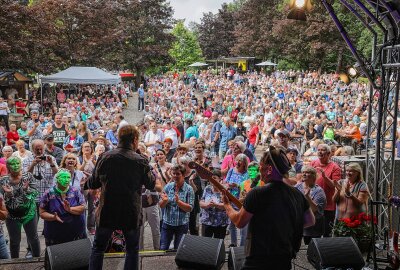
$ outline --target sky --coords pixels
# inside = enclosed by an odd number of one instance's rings
[[[189,22],[194,21],[198,23],[202,17],[203,13],[211,12],[216,13],[223,3],[229,3],[234,1],[232,0],[169,0],[171,5],[174,10],[174,19],[185,19],[185,23],[187,26]]]

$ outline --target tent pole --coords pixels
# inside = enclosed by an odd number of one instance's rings
[[[40,85],[41,91],[41,112],[43,115],[43,106],[44,108],[43,104],[44,106],[43,101],[43,85],[41,81]]]

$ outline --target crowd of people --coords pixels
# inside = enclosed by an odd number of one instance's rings
[[[243,222],[259,211],[253,191],[267,185],[271,177],[281,178],[285,186],[277,188],[282,192],[289,187],[297,190],[304,195],[302,200],[295,196],[305,210],[309,207],[316,218],[301,233],[307,245],[312,238],[332,236],[332,225],[340,218],[348,218],[365,211],[370,192],[363,178],[363,171],[358,163],[350,163],[343,171],[331,158],[336,155],[352,155],[365,149],[369,101],[367,85],[353,82],[346,86],[336,74],[320,74],[313,72],[276,71],[268,75],[256,72],[241,74],[231,71],[217,75],[209,70],[195,74],[183,73],[152,77],[137,88],[138,109],[144,116],[143,120],[135,124],[139,131],[137,148],[156,180],[154,186],[147,181],[141,189],[143,220],[125,221],[129,224],[139,222],[141,226],[139,246],[143,250],[145,241],[144,226],[151,226],[152,250],[177,249],[182,236],[187,233],[224,239],[229,234],[231,246],[251,245],[251,249],[270,250],[270,244],[248,241],[256,228]],[[41,253],[37,229],[38,217],[44,220],[44,235],[47,246],[83,238],[96,233],[96,209],[106,206],[97,203],[103,195],[100,182],[91,182],[83,188],[97,167],[108,159],[107,153],[116,148],[119,142],[118,131],[128,124],[121,113],[124,106],[128,106],[126,87],[114,87],[97,97],[89,86],[81,93],[67,98],[61,87],[57,95],[57,107],[51,109],[49,115],[39,114],[40,108],[33,108],[28,119],[20,124],[20,128],[10,125],[2,151],[4,156],[0,161],[0,188],[1,200],[0,219],[4,219],[9,235],[11,258],[18,258],[21,239],[21,226],[25,229],[31,254],[36,257]],[[128,251],[128,238],[133,236],[123,231],[102,229],[98,235],[95,257],[106,250]],[[235,206],[229,207],[224,193],[211,185],[188,165],[192,160],[211,171],[225,188],[244,204],[245,214]],[[8,259],[8,251],[4,237],[0,234],[0,256]],[[123,218],[111,215],[100,217],[100,223],[107,228],[107,219]],[[294,247],[282,247],[282,253],[292,257]],[[114,208],[130,203],[115,199]],[[111,167],[107,167],[117,175],[125,173]],[[279,217],[280,208],[268,213]],[[282,233],[293,230],[282,225]],[[111,242],[105,241],[112,234]],[[121,239],[122,232],[126,239]]]
[[[84,191],[82,187],[87,179],[92,173],[96,162],[103,153],[115,148],[118,143],[117,133],[120,128],[128,124],[121,112],[128,104],[127,96],[132,92],[125,84],[102,89],[92,90],[91,86],[83,86],[68,90],[60,85],[56,87],[57,95],[53,106],[45,107],[38,102],[35,95],[31,96],[29,103],[24,105],[22,115],[27,114],[21,123],[8,125],[8,114],[20,108],[10,107],[9,103],[0,98],[1,130],[2,155],[0,163],[0,218],[8,231],[8,239],[4,238],[3,225],[0,231],[0,259],[20,258],[21,230],[23,226],[28,243],[23,243],[27,248],[26,258],[39,257],[42,250],[39,239],[38,228],[39,218],[44,221],[43,235],[47,246],[84,238],[95,232],[95,210],[99,200],[100,193],[94,190]]]
[[[353,82],[348,85],[342,82],[337,74],[320,74],[313,72],[276,71],[269,75],[255,73],[239,74],[231,70],[218,76],[208,71],[191,74],[186,73],[150,78],[145,93],[140,98],[144,100],[144,121],[138,124],[142,140],[139,148],[147,156],[164,188],[160,193],[161,203],[151,207],[161,208],[161,215],[152,209],[153,217],[147,215],[153,234],[154,249],[158,249],[159,230],[161,233],[161,249],[170,249],[171,233],[179,240],[184,233],[199,234],[199,227],[202,235],[223,238],[230,234],[230,246],[245,245],[247,226],[240,229],[240,242],[235,224],[229,221],[219,191],[209,185],[186,165],[192,160],[203,165],[220,177],[221,181],[233,195],[242,200],[253,187],[266,184],[260,175],[258,157],[271,146],[283,148],[290,163],[290,167],[283,181],[301,191],[307,199],[316,217],[316,225],[304,230],[304,240],[307,245],[312,237],[331,236],[333,223],[340,218],[347,218],[366,211],[369,190],[363,179],[363,168],[357,163],[349,164],[344,171],[331,158],[338,155],[350,156],[365,149],[369,98],[366,84]],[[186,196],[184,202],[192,205],[191,210],[177,206],[171,191],[171,168],[177,165],[185,167],[182,174],[186,184],[192,187],[193,194]],[[185,194],[189,191],[184,184]],[[178,240],[173,247],[177,248]]]

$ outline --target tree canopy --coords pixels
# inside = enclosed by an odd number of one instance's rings
[[[202,52],[199,43],[195,34],[186,28],[183,21],[179,21],[175,26],[172,32],[173,36],[175,37],[175,41],[173,42],[172,47],[169,51],[169,53],[174,62],[172,66],[174,68],[181,69],[185,69],[189,65],[195,62],[202,61],[204,60],[202,56]]]

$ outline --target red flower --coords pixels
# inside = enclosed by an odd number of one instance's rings
[[[358,219],[362,221],[366,221],[366,217],[369,217],[363,212],[362,212],[358,215]]]
[[[343,218],[339,221],[342,221],[347,224],[351,222],[351,219],[349,218]]]
[[[348,227],[353,228],[357,227],[358,225],[354,222],[350,222],[346,224]]]

